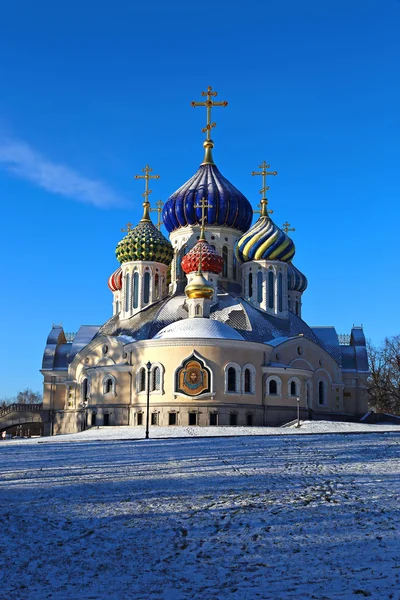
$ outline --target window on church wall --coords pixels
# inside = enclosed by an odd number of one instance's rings
[[[236,392],[237,390],[237,375],[236,371],[234,367],[229,367],[227,377],[227,388],[229,392]]]
[[[290,396],[297,396],[297,386],[295,381],[292,381],[290,384]]]
[[[200,316],[201,314],[201,306],[199,305],[197,305],[195,311],[196,315]]]
[[[130,276],[128,272],[125,277],[125,311],[128,312],[130,307]]]
[[[160,367],[157,366],[153,369],[152,374],[151,383],[152,383],[151,387],[151,391],[160,391],[161,387],[161,371]]]
[[[158,425],[158,413],[155,412],[151,414],[151,425]]]
[[[117,299],[115,306],[115,310],[116,314],[119,314],[120,310],[120,303]]]
[[[150,294],[150,274],[151,273],[147,272],[144,275],[144,287],[143,300],[146,305],[149,302]]]
[[[276,380],[273,379],[269,381],[268,395],[277,395],[278,393],[278,385]]]
[[[138,379],[138,390],[139,392],[143,392],[146,391],[146,369],[143,367],[142,367],[139,372]]]
[[[139,426],[143,425],[143,413],[139,412],[138,414],[137,412],[137,425]]]
[[[157,273],[155,276],[155,296],[157,300],[159,297],[159,291],[160,293],[159,286],[159,276]]]
[[[135,272],[133,276],[133,307],[134,309],[138,308],[139,300],[139,273]]]
[[[113,390],[113,382],[111,378],[107,378],[104,383],[104,394],[108,394],[112,392]]]
[[[248,288],[249,290],[248,293],[250,299],[253,295],[253,274],[251,273],[249,273],[248,278]]]
[[[291,310],[291,299],[289,295],[288,298],[288,310]]]
[[[268,276],[268,307],[271,309],[275,308],[274,307],[274,275],[273,271],[269,271]]]
[[[165,281],[165,277],[162,277],[162,294],[164,295],[166,290]]]
[[[278,311],[281,312],[283,311],[283,277],[282,273],[279,273],[278,278]]]
[[[223,246],[222,251],[223,265],[223,269],[222,276],[224,277],[228,277],[228,248],[225,246]]]
[[[258,272],[257,275],[257,302],[261,304],[262,302],[262,295],[263,297],[262,291],[262,287],[263,279],[262,272]]]
[[[326,400],[326,395],[325,384],[323,381],[319,381],[318,388],[318,401],[319,405],[324,405]]]
[[[245,369],[244,376],[244,389],[245,393],[252,393],[252,380],[251,373],[250,369]]]
[[[233,265],[232,274],[234,279],[238,278],[237,277],[237,262],[235,252],[233,255]]]
[[[81,385],[81,395],[82,401],[87,401],[88,397],[88,389],[89,391],[88,379],[86,378],[84,378]]]
[[[295,313],[298,317],[299,315],[299,304],[298,300],[296,300],[295,305]]]

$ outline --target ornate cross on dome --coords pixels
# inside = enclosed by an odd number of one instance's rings
[[[121,232],[128,232],[128,234],[131,230],[132,232],[133,227],[134,227],[132,223],[129,220],[128,223],[126,225],[126,230],[125,228],[121,228]]]
[[[275,176],[279,173],[276,171],[270,171],[266,170],[271,166],[264,161],[258,167],[262,170],[258,172],[251,172],[252,177],[258,175],[262,176],[262,188],[259,193],[262,195],[261,202],[261,216],[268,216],[268,212],[266,206],[267,208],[268,201],[265,194],[269,188],[266,184],[266,177],[270,175]]]
[[[152,190],[149,190],[148,185],[149,179],[159,179],[161,175],[149,175],[154,170],[147,165],[141,170],[146,174],[142,175],[134,175],[135,179],[141,179],[141,178],[145,179],[145,192],[141,195],[145,197],[145,200],[143,204],[144,210],[143,216],[141,220],[144,221],[150,221],[150,215],[149,211],[150,205],[148,197]]]
[[[195,207],[197,208],[201,208],[201,211],[202,215],[200,220],[201,226],[200,240],[205,240],[205,221],[206,217],[205,214],[205,210],[209,208],[213,208],[213,206],[212,205],[207,203],[207,199],[203,196],[202,198]]]
[[[192,101],[191,104],[192,107],[205,106],[207,109],[207,123],[206,127],[201,130],[207,133],[207,139],[210,140],[210,133],[211,129],[215,127],[216,123],[211,121],[211,109],[217,106],[222,107],[226,107],[229,103],[226,101],[218,102],[214,102],[211,98],[217,96],[217,92],[213,91],[211,86],[209,86],[206,92],[202,92],[203,97],[207,96],[207,100],[203,102],[198,102]]]
[[[161,218],[162,212],[162,208],[164,204],[165,203],[161,200],[159,200],[155,203],[157,207],[158,208],[150,208],[150,212],[156,212],[158,213],[157,218],[157,227],[159,231],[160,231],[162,223],[162,216]]]
[[[282,229],[287,233],[290,231],[295,231],[295,228],[290,228],[290,223],[287,221],[282,225]]]

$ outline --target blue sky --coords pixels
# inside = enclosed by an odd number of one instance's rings
[[[2,292],[0,299],[2,326],[0,397],[13,395],[26,386],[41,389],[41,357],[52,323],[62,323],[67,331],[76,331],[81,324],[102,324],[111,316],[111,295],[106,280],[117,265],[114,251],[125,222],[140,219],[143,185],[132,178],[148,162],[162,178],[152,184],[152,200],[165,199],[194,173],[202,159],[204,111],[190,106],[210,84],[230,106],[213,111],[218,127],[213,131],[215,161],[224,175],[257,206],[260,182],[249,175],[265,158],[280,174],[270,182],[270,206],[279,225],[287,219],[297,229],[293,235],[297,250],[294,262],[308,277],[310,285],[304,296],[303,316],[310,325],[335,325],[339,333],[348,332],[353,324],[363,324],[367,337],[378,343],[386,336],[400,333],[398,257],[398,174],[400,107],[400,2],[396,0],[297,0],[197,3],[180,1],[141,3],[124,1],[15,2],[4,4],[0,21],[0,194],[3,216],[1,243]]]

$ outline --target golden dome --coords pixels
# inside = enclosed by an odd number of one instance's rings
[[[197,274],[190,283],[186,286],[185,291],[186,296],[191,299],[196,298],[206,298],[211,299],[214,293],[214,289],[212,285],[205,279],[203,275]]]

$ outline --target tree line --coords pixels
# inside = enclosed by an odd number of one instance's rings
[[[400,335],[396,335],[385,339],[382,345],[378,347],[369,343],[368,348],[368,353],[370,374],[368,380],[368,387],[370,407],[379,412],[387,413],[395,415],[400,415]]]
[[[5,398],[4,397],[0,399],[0,408],[4,408],[8,405],[16,403],[23,404],[38,404],[42,402],[43,398],[40,392],[35,392],[30,389],[31,388],[27,388],[19,392],[16,396]]]

